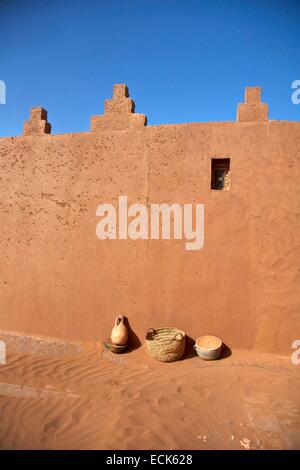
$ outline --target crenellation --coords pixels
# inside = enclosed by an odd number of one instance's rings
[[[145,127],[147,122],[146,116],[142,114],[135,114],[135,103],[129,96],[128,87],[124,84],[115,84],[113,90],[113,96],[111,99],[105,100],[104,107],[104,114],[101,116],[92,116],[91,121],[91,131],[112,130],[141,129]]]
[[[237,121],[241,122],[262,121],[268,121],[268,105],[261,102],[261,87],[246,87],[245,96],[245,102],[238,104],[237,115]]]
[[[47,110],[41,107],[33,107],[30,112],[30,116],[29,120],[24,122],[24,128],[23,135],[27,136],[30,135],[36,135],[51,134],[51,125],[47,119],[48,115]]]
[[[135,102],[130,98],[128,88],[126,84],[115,84],[113,87],[113,97],[104,101],[104,114],[91,116],[90,123],[90,128],[91,132],[111,131],[134,130],[144,129],[147,125],[147,118],[145,114],[135,113]],[[261,122],[268,121],[268,105],[261,102],[261,87],[246,87],[245,92],[245,99],[244,103],[239,103],[237,109],[237,122]],[[23,135],[28,136],[32,135],[36,136],[40,135],[51,134],[51,125],[48,121],[47,110],[42,107],[32,107],[30,111],[30,119],[24,122]]]

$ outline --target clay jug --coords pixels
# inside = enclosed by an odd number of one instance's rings
[[[125,318],[122,314],[116,318],[114,327],[113,328],[111,334],[111,342],[116,345],[124,345],[127,343],[128,337],[128,331],[126,326],[124,323]]]

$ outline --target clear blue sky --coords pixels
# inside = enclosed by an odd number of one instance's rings
[[[22,133],[23,120],[27,120],[30,106],[44,106],[47,110],[53,133],[85,131],[89,129],[91,115],[102,114],[104,99],[111,97],[113,83],[126,83],[136,104],[136,111],[147,115],[149,124],[190,122],[195,121],[226,121],[235,120],[237,102],[243,101],[245,86],[262,86],[263,100],[269,103],[270,119],[300,120],[300,106],[291,103],[291,83],[300,78],[300,0],[57,0],[0,0],[0,79],[7,83],[7,105],[0,105],[0,136],[15,135]]]

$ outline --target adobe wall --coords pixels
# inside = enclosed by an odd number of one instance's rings
[[[246,103],[238,106],[237,122],[192,123],[177,125],[146,126],[146,116],[134,114],[134,106],[124,86],[116,86],[113,99],[106,102],[104,115],[91,118],[91,132],[59,135],[52,135],[45,110],[35,107],[21,137],[0,138],[0,329],[74,339],[97,340],[109,335],[115,315],[127,314],[132,328],[143,342],[147,327],[178,326],[193,338],[208,333],[219,335],[230,348],[243,348],[291,354],[291,342],[300,338],[300,225],[300,122],[269,121],[267,106],[260,103],[259,89],[247,89]],[[199,251],[185,251],[183,240],[99,240],[96,236],[96,207],[107,201],[117,204],[119,195],[128,195],[128,203],[205,203],[205,247]],[[212,157],[229,157],[231,161],[231,191],[213,191],[210,186]]]

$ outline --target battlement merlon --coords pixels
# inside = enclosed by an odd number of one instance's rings
[[[246,87],[245,94],[245,102],[238,104],[237,113],[237,121],[243,122],[268,121],[268,105],[261,102],[261,87]]]
[[[105,100],[104,109],[104,115],[91,116],[91,131],[112,130],[141,129],[147,124],[147,119],[145,115],[141,114],[135,114],[135,105],[133,100],[129,96],[128,87],[124,84],[115,84],[113,90],[113,96],[111,99]]]
[[[47,117],[48,113],[44,108],[40,107],[33,107],[30,111],[30,116],[29,120],[24,122],[23,135],[27,136],[30,135],[38,135],[51,134],[51,124],[48,122]]]

